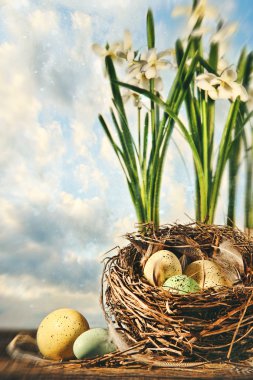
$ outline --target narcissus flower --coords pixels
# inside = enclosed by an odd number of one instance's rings
[[[103,58],[106,58],[104,57],[109,56],[113,59],[117,59],[119,58],[117,53],[119,52],[121,47],[121,43],[119,42],[117,42],[110,45],[107,46],[109,47],[103,47],[98,44],[94,43],[92,46],[93,51],[98,55]]]
[[[135,55],[135,53],[133,49],[132,48],[132,38],[131,34],[127,29],[124,33],[124,39],[118,52],[117,53],[118,56],[127,60],[130,64],[133,62]]]
[[[177,6],[173,9],[172,14],[173,17],[184,16],[188,17],[188,26],[191,30],[194,27],[199,19],[203,19],[204,17],[210,19],[216,18],[218,15],[216,8],[212,6],[207,5],[207,1],[205,0],[200,0],[194,10],[192,10],[192,7],[188,6]]]
[[[141,72],[145,73],[146,78],[148,79],[152,79],[157,77],[158,75],[158,71],[172,65],[170,61],[163,59],[163,57],[173,54],[171,49],[168,49],[159,53],[158,54],[155,48],[151,49],[146,53],[141,54],[141,61],[143,61],[143,65],[141,67]]]
[[[138,72],[135,77],[130,77],[128,81],[126,81],[130,84],[143,89],[149,90],[149,81],[146,77],[144,72]],[[130,99],[134,100],[133,101],[134,106],[141,108],[143,104],[140,100],[140,95],[131,90],[127,90],[124,94],[123,97],[123,101],[126,102]],[[159,76],[154,79],[154,87],[155,91],[159,92],[163,89],[163,85],[162,80]]]
[[[227,67],[219,77],[215,75],[210,73],[202,74],[196,77],[196,85],[201,89],[207,92],[207,94],[210,98],[214,100],[218,99],[229,99],[235,101],[239,95],[241,101],[246,102],[248,99],[248,95],[246,89],[240,84],[236,82],[237,77],[237,73],[233,70]]]
[[[218,96],[216,88],[215,89],[214,84],[218,84],[216,82],[217,76],[213,75],[215,74],[208,73],[204,73],[206,74],[201,74],[197,76],[195,80],[196,82],[197,87],[198,87],[206,92],[209,97],[214,100],[218,98]]]
[[[238,23],[234,22],[222,26],[211,38],[211,42],[216,43],[223,43],[225,39],[229,38],[232,35],[237,31],[238,27]]]

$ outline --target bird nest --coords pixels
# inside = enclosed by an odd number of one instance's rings
[[[126,237],[130,243],[125,247],[119,250],[115,256],[106,258],[103,274],[101,300],[106,319],[124,339],[128,346],[136,346],[137,358],[150,357],[161,362],[169,362],[224,361],[228,359],[236,362],[246,360],[253,356],[253,241],[242,232],[227,226],[219,226],[194,223],[186,225],[179,224],[162,226],[158,231],[153,231],[151,226],[147,226],[144,233],[127,234]],[[239,275],[240,279],[233,287],[210,288],[196,293],[178,294],[172,293],[160,287],[150,285],[143,275],[143,269],[146,262],[153,253],[162,249],[170,250],[179,258],[183,267],[188,263],[203,258],[212,260],[219,250],[219,246],[222,241],[228,241],[242,256],[243,260],[244,272]]]

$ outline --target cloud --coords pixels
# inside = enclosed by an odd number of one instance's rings
[[[89,323],[90,327],[105,326],[103,314],[99,302],[99,292],[78,290],[70,290],[65,287],[54,285],[50,285],[30,275],[18,276],[5,275],[0,275],[0,285],[1,289],[0,300],[0,323],[2,328],[29,329],[32,327],[37,328],[42,319],[49,313],[56,309],[66,307],[77,310],[85,316]]]

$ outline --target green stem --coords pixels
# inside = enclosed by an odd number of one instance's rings
[[[155,114],[155,108],[154,101],[151,100],[150,104],[151,108],[150,113],[151,111],[151,122],[152,132],[153,142],[155,145],[157,135],[156,137],[157,131],[156,131]],[[150,91],[153,95],[154,93],[154,79],[150,79]]]
[[[235,124],[237,118],[239,107],[240,101],[237,99],[231,106],[229,112],[228,118],[223,132],[220,144],[216,170],[215,171],[213,180],[212,185],[212,192],[210,200],[209,213],[208,223],[213,223],[219,192],[225,166],[228,158],[228,154],[231,144],[231,132]]]
[[[205,99],[202,98],[201,104],[202,114],[203,137],[202,144],[203,151],[202,162],[203,169],[204,173],[204,177],[206,192],[206,199],[203,199],[202,205],[203,204],[205,203],[204,210],[201,207],[200,213],[201,217],[201,221],[204,222],[208,216],[203,213],[207,210],[207,204],[209,185],[209,151],[208,129],[207,120],[207,112],[206,107],[207,105]],[[201,198],[205,196],[201,192],[200,196]]]
[[[253,229],[253,129],[251,126],[251,138],[250,147],[247,152],[246,161],[246,167],[247,171],[246,176],[245,207],[245,228],[249,231]]]
[[[229,189],[228,204],[227,221],[227,225],[235,227],[235,216],[237,185],[238,174],[240,157],[241,139],[240,136],[234,145],[232,150],[231,151],[229,159]],[[236,132],[238,128],[236,128],[235,132]]]
[[[138,107],[138,151],[139,159],[141,160],[142,155],[141,144],[141,107]]]

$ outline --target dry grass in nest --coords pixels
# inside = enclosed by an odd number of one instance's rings
[[[113,322],[117,331],[121,332],[130,345],[139,345],[134,352],[154,358],[154,360],[171,362],[216,361],[229,359],[235,361],[245,360],[253,355],[253,242],[241,231],[225,226],[220,226],[197,224],[180,225],[180,224],[163,226],[155,233],[149,225],[145,234],[137,233],[125,235],[131,243],[112,257],[106,258],[102,282],[103,286],[101,300],[107,321]],[[180,258],[183,254],[191,261],[196,260],[193,255],[198,255],[199,249],[207,257],[211,257],[215,248],[223,238],[229,241],[242,253],[245,267],[245,274],[242,279],[242,283],[230,288],[209,289],[201,292],[182,295],[174,294],[161,288],[149,285],[143,276],[143,265],[150,255],[160,249],[168,249],[176,254]]]

